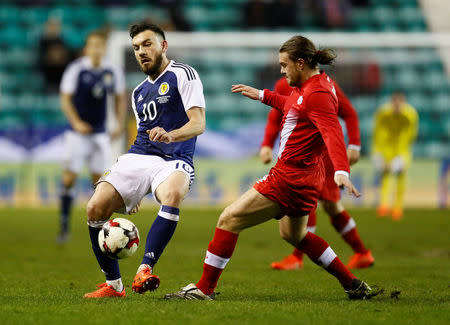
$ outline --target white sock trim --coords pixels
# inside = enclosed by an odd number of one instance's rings
[[[143,269],[150,268],[152,274],[152,267],[150,265],[146,264],[141,264],[138,268],[136,274],[142,271]]]
[[[350,218],[348,222],[345,227],[341,230],[340,234],[343,235],[344,235],[350,231],[355,228],[356,224],[353,218]]]
[[[330,246],[322,253],[322,254],[318,259],[317,263],[323,267],[325,268],[329,266],[329,265],[337,256]]]
[[[315,233],[316,229],[316,226],[313,226],[309,227],[308,225],[307,230],[308,231],[312,233]]]
[[[123,285],[121,278],[114,280],[106,280],[106,282],[107,284],[112,286],[117,292],[122,292],[124,288]]]
[[[88,226],[92,227],[93,228],[102,228],[103,225],[107,222],[109,221],[107,220],[91,221],[88,220],[87,222]]]
[[[207,264],[220,269],[224,269],[230,258],[223,258],[214,254],[213,254],[208,251],[207,250],[205,260],[205,264]]]
[[[173,214],[163,211],[162,212],[160,208],[160,212],[159,210],[158,215],[162,217],[163,218],[174,221],[179,221],[179,215]]]

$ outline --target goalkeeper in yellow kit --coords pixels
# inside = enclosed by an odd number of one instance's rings
[[[417,135],[418,123],[418,115],[415,109],[411,105],[407,103],[402,92],[398,91],[392,94],[391,101],[381,106],[378,110],[375,116],[375,122],[373,138],[373,161],[376,168],[382,172],[381,182],[380,201],[377,210],[378,217],[386,217],[390,212],[392,217],[395,221],[401,219],[403,215],[403,206],[406,178],[406,171],[412,159],[412,145]],[[390,192],[393,177],[397,182],[396,191],[393,205],[391,211]]]

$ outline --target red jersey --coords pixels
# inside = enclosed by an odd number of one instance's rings
[[[350,101],[335,81],[333,81],[338,101],[338,116],[342,118],[345,122],[348,135],[349,145],[361,147],[359,126],[357,113]],[[281,111],[273,107],[269,112],[262,146],[266,146],[273,147],[281,126],[281,122],[283,115]],[[274,88],[274,92],[284,96],[289,96],[292,92],[294,88],[289,86],[285,77],[283,77],[277,81]]]
[[[342,130],[337,117],[338,107],[338,100],[333,82],[324,72],[310,78],[299,88],[294,88],[289,96],[282,96],[265,88],[264,92],[263,103],[276,108],[283,113],[281,124],[280,147],[278,158],[282,163],[293,166],[304,167],[315,165],[321,162],[322,156],[327,150],[335,170],[350,172]]]

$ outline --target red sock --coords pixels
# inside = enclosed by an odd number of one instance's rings
[[[315,233],[317,222],[317,217],[315,209],[314,211],[310,212],[307,225],[307,230],[312,233]],[[295,248],[292,254],[292,255],[296,256],[299,260],[303,260],[303,252],[296,248]]]
[[[340,233],[343,238],[352,248],[355,253],[366,253],[367,249],[362,242],[356,228],[356,223],[345,210],[337,215],[331,218],[331,222],[338,233]]]
[[[343,287],[347,290],[351,289],[351,282],[355,277],[345,266],[336,255],[327,242],[318,236],[310,232],[309,231],[300,243],[297,248],[302,251],[315,263],[322,267],[337,278]]]
[[[238,234],[217,228],[216,228],[214,236],[212,240],[209,244],[203,268],[203,273],[201,278],[197,284],[196,283],[197,288],[207,295],[211,295],[216,287],[219,278],[225,266],[232,255],[238,238]]]

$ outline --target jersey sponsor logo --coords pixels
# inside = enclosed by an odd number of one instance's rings
[[[166,82],[165,82],[161,84],[158,91],[159,95],[165,95],[169,90],[169,84]]]
[[[297,101],[297,104],[300,105],[302,104],[303,100],[303,96],[300,96]]]

